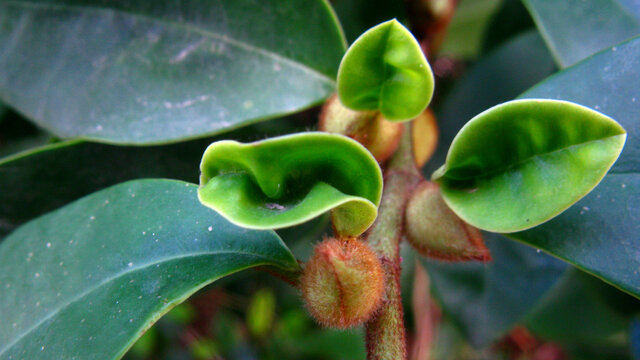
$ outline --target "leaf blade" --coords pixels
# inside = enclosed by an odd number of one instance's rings
[[[640,33],[640,18],[628,10],[640,11],[640,6],[623,3],[619,0],[595,0],[583,1],[573,0],[557,2],[551,2],[539,0],[525,0],[524,2],[535,21],[540,32],[560,67],[568,67],[593,54]],[[628,5],[629,9],[624,8]]]
[[[332,209],[335,229],[344,235],[355,236],[365,231],[375,219],[382,191],[382,174],[377,162],[363,146],[351,139],[341,135],[318,132],[311,132],[274,138],[245,145],[234,141],[222,141],[214,143],[207,148],[202,159],[199,198],[203,204],[216,210],[230,221],[241,226],[256,229],[274,229],[296,225]]]
[[[7,294],[0,302],[2,323],[11,324],[0,331],[0,356],[18,355],[33,358],[119,358],[142,332],[168,310],[201,287],[222,276],[253,266],[266,264],[290,268],[298,267],[296,261],[279,238],[271,232],[252,232],[234,227],[198,203],[195,195],[196,187],[182,182],[162,180],[141,180],[122,184],[96,193],[25,225],[12,234],[0,246],[1,268],[0,280]]]
[[[606,116],[590,109],[570,102],[536,99],[528,99],[508,102],[489,109],[470,120],[453,140],[444,167],[433,174],[442,184],[443,196],[452,209],[464,220],[481,229],[504,233],[513,232],[530,228],[548,220],[566,209],[595,187],[618,157],[626,139],[626,133],[620,125]]]
[[[301,110],[319,103],[333,91],[333,77],[345,47],[343,36],[331,9],[321,0],[291,2],[274,0],[255,6],[242,1],[157,2],[146,4],[133,1],[114,3],[71,1],[6,0],[0,3],[2,21],[5,25],[0,35],[0,42],[6,50],[0,61],[3,71],[0,77],[0,97],[40,125],[60,137],[83,137],[111,143],[162,143],[214,134],[254,122]],[[272,92],[261,91],[264,83],[271,84]]]
[[[338,95],[342,103],[347,107],[354,110],[379,110],[388,121],[405,121],[417,117],[430,103],[434,89],[434,78],[430,67],[419,45],[411,33],[396,20],[390,20],[374,27],[363,34],[352,44],[343,58],[338,71]]]
[[[636,80],[640,74],[638,56],[640,52],[640,37],[636,37],[594,56],[548,79],[522,95],[522,97],[538,97],[555,98],[579,102],[598,109],[616,118],[628,132],[627,143],[619,159],[599,186],[591,193],[560,216],[536,228],[509,235],[533,246],[539,247],[630,294],[640,298],[640,283],[634,275],[638,258],[635,249],[640,241],[638,235],[640,220],[637,204],[640,165],[638,161],[640,152],[640,127],[638,123],[640,108],[636,105],[640,98],[640,88]],[[612,73],[609,69],[618,69]]]

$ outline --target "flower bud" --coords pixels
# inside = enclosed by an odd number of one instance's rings
[[[336,133],[348,136],[359,142],[369,150],[379,163],[386,161],[394,152],[397,148],[404,128],[404,124],[399,122],[392,122],[387,120],[379,113],[372,111],[354,111],[347,108],[341,104],[337,96],[335,95],[328,99],[320,115],[319,130],[332,133]]]
[[[301,288],[306,306],[313,317],[322,325],[335,328],[347,328],[356,326],[368,320],[380,305],[384,291],[384,273],[380,262],[376,255],[365,242],[355,239],[341,240],[330,238],[316,245],[313,255],[306,265],[301,281]]]
[[[418,168],[422,167],[431,157],[435,151],[437,145],[439,132],[434,114],[429,108],[411,122],[412,140],[414,159]]]
[[[424,181],[417,187],[408,203],[405,216],[406,226],[406,237],[411,245],[424,256],[451,261],[466,261],[470,260],[487,261],[491,260],[490,252],[485,245],[480,231],[462,220],[447,206],[443,199],[438,185],[432,182]]]

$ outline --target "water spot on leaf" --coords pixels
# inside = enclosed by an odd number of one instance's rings
[[[285,208],[285,207],[279,204],[275,203],[266,203],[265,206],[266,207],[271,210],[284,210]]]

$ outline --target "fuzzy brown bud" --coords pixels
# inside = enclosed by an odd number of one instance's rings
[[[462,220],[448,207],[444,200],[437,184],[425,180],[416,189],[409,200],[406,211],[406,238],[413,247],[424,256],[451,261],[466,261],[470,260],[487,261],[491,260],[490,252],[485,245],[480,231]]]
[[[312,316],[322,325],[334,328],[349,328],[361,324],[369,319],[379,306],[382,300],[384,289],[384,274],[380,261],[366,243],[356,239],[341,240],[330,238],[316,245],[313,255],[306,265],[301,281],[301,289],[307,307]]]
[[[380,114],[374,111],[354,111],[347,108],[341,104],[337,96],[333,95],[326,102],[320,115],[320,120],[318,126],[319,130],[332,133],[336,133],[348,136],[359,142],[369,150],[379,163],[384,162],[394,153],[398,146],[404,128],[404,124],[399,122],[392,122],[387,120]]]

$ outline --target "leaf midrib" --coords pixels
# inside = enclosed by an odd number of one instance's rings
[[[57,9],[70,10],[79,12],[83,11],[90,12],[108,12],[113,13],[128,14],[129,16],[141,18],[151,22],[155,22],[172,27],[179,28],[197,33],[206,37],[210,37],[249,52],[273,59],[276,61],[301,70],[313,76],[330,85],[335,87],[335,80],[323,73],[311,67],[273,51],[257,47],[251,44],[211,31],[203,29],[187,23],[178,23],[166,20],[151,17],[149,15],[117,9],[88,6],[82,6],[63,4],[46,4],[27,1],[19,1],[9,0],[0,2],[0,6],[11,6],[25,8],[36,8]]]
[[[19,342],[45,322],[54,317],[63,310],[84,298],[102,287],[119,278],[138,271],[143,270],[152,266],[168,262],[191,257],[208,256],[226,254],[248,255],[261,259],[267,260],[265,263],[271,262],[270,259],[261,254],[234,250],[216,250],[218,251],[198,252],[162,258],[131,268],[127,267],[125,271],[121,271],[103,280],[72,298],[67,302],[56,308],[33,325],[24,331],[11,341],[2,349],[0,349],[0,356],[11,348],[11,347]]]
[[[514,163],[497,169],[492,171],[469,177],[459,178],[454,178],[448,177],[445,172],[444,177],[452,180],[459,181],[478,179],[484,179],[496,176],[509,171],[512,169],[520,166],[531,161],[536,158],[543,157],[556,153],[600,141],[604,141],[613,138],[626,135],[626,133],[622,133],[601,138],[573,144],[569,146],[559,148],[554,150],[541,153],[530,156]],[[447,173],[449,170],[447,168]]]

